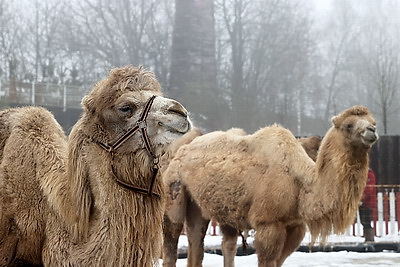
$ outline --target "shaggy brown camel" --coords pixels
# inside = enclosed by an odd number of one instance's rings
[[[0,128],[3,157],[0,167],[0,266],[13,266],[21,264],[54,266],[153,266],[158,264],[162,242],[162,223],[164,212],[162,181],[156,177],[158,168],[157,162],[167,145],[188,131],[191,125],[184,107],[176,101],[162,97],[159,84],[152,73],[141,68],[129,66],[111,70],[109,77],[99,82],[82,101],[84,111],[67,140],[61,128],[51,113],[40,107],[11,108],[0,113]]]
[[[266,127],[248,136],[231,135],[223,132],[215,132],[201,136],[179,149],[164,174],[172,201],[171,205],[178,204],[183,195],[189,195],[193,201],[191,203],[198,212],[189,217],[185,213],[186,209],[172,208],[176,212],[167,214],[173,223],[185,218],[187,222],[187,234],[191,248],[188,257],[188,266],[201,266],[203,255],[203,238],[210,218],[214,218],[219,222],[223,236],[222,249],[224,257],[224,266],[234,266],[234,258],[236,251],[236,240],[240,230],[255,229],[256,233],[254,243],[257,253],[259,266],[281,266],[286,258],[298,247],[305,234],[307,224],[314,239],[319,236],[324,239],[332,230],[336,233],[342,233],[353,221],[366,183],[368,167],[368,152],[378,138],[375,120],[366,108],[361,106],[355,106],[344,111],[332,119],[333,126],[329,129],[322,141],[318,154],[316,163],[309,157],[291,132],[277,125]]]
[[[191,204],[192,200],[189,196],[182,194],[178,205],[175,201],[174,205],[166,207],[166,213],[164,219],[164,227],[163,264],[164,267],[175,267],[177,259],[178,253],[177,249],[179,237],[182,232],[185,220],[185,217],[179,217],[179,222],[176,221],[177,215],[174,215],[175,221],[174,223],[170,220],[167,214],[172,213],[184,214],[188,218],[196,218],[196,213],[198,213],[196,206]],[[162,157],[162,163],[163,169],[167,168],[171,160],[176,154],[178,150],[182,145],[190,143],[195,138],[201,135],[201,132],[196,128],[194,128],[182,137],[174,141],[168,148],[166,155]],[[322,138],[318,136],[311,136],[297,139],[306,151],[307,155],[315,161]],[[232,128],[226,132],[228,133],[242,135],[242,136],[247,135],[245,131],[239,128]],[[192,246],[189,246],[188,252],[191,256],[194,252],[191,252]],[[243,238],[247,238],[248,230],[245,230]],[[184,213],[181,212],[181,208],[187,208]],[[163,179],[168,181],[168,177]],[[166,202],[170,204],[172,202]],[[178,210],[174,209],[178,208]]]

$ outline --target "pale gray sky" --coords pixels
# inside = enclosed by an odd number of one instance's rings
[[[321,10],[325,10],[329,9],[331,4],[332,0],[311,0],[313,1],[316,8],[316,9]]]

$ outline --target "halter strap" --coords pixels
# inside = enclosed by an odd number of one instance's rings
[[[143,110],[139,119],[136,123],[134,127],[130,128],[126,133],[116,140],[113,144],[109,145],[101,142],[102,141],[97,141],[97,142],[102,148],[111,153],[112,152],[116,153],[115,152],[129,139],[140,129],[141,131],[143,140],[145,143],[146,148],[150,155],[154,158],[155,158],[155,156],[151,149],[150,141],[147,134],[147,129],[146,131],[147,125],[146,120],[151,107],[156,97],[154,94],[147,102]]]
[[[160,198],[159,194],[152,192],[155,180],[159,169],[158,165],[159,159],[152,150],[151,143],[147,133],[147,125],[146,120],[149,112],[156,96],[154,94],[147,102],[141,114],[139,119],[136,123],[134,127],[130,128],[126,133],[119,138],[112,144],[106,144],[100,141],[96,142],[100,147],[110,153],[112,157],[111,168],[113,175],[114,180],[122,187],[139,193]],[[139,130],[140,130],[141,135],[147,151],[153,159],[152,173],[152,177],[148,189],[141,188],[128,183],[119,179],[116,174],[114,164],[114,156],[118,149]]]

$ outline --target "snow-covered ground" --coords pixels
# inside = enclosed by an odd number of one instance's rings
[[[311,253],[295,252],[288,257],[283,266],[286,267],[310,267],[308,266],[323,267],[327,266],[336,267],[343,267],[360,266],[364,267],[391,266],[400,266],[400,253],[396,253],[392,251],[388,251],[368,253],[364,252],[362,253],[342,251],[338,252],[317,252]],[[328,243],[343,244],[347,244],[351,243],[355,244],[364,242],[364,238],[360,237],[344,236],[335,236],[333,235],[328,238]],[[235,267],[248,267],[257,266],[257,256],[254,254],[247,256],[239,256],[235,257]],[[203,267],[215,267],[223,266],[223,257],[216,254],[205,253],[203,263]],[[220,245],[221,241],[221,236],[213,236],[207,235],[205,239],[205,247],[214,247]],[[378,237],[374,237],[376,242],[395,242],[400,243],[400,236],[395,236]],[[188,243],[186,235],[182,235],[179,240],[179,248],[187,248]],[[186,266],[187,260],[185,259],[178,259],[177,263],[177,267],[182,267]],[[303,245],[307,245],[309,241],[309,237],[307,234],[302,243]],[[251,237],[248,240],[249,243],[253,242]],[[241,244],[241,240],[239,237],[238,244]]]
[[[400,255],[397,253],[386,252],[376,253],[365,253],[347,252],[341,251],[343,252],[321,252],[309,253],[295,252],[289,256],[283,265],[285,267],[346,267],[360,266],[365,267],[375,267],[380,266],[384,267],[391,266],[400,266]],[[247,256],[239,256],[235,257],[235,267],[248,267],[257,266],[257,256],[255,254]],[[203,263],[203,267],[219,267],[223,266],[223,257],[219,255],[205,253]],[[186,259],[178,259],[177,263],[177,267],[186,267]]]

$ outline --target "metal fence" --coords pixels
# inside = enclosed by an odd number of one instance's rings
[[[377,188],[378,193],[375,195],[373,195],[376,205],[372,209],[372,216],[371,225],[374,229],[375,235],[379,237],[389,235],[394,236],[398,236],[400,232],[400,185],[374,185],[376,186],[368,185]],[[360,218],[363,215],[361,209],[357,215],[357,220],[353,228],[353,235],[358,236],[363,236],[363,231]]]
[[[27,82],[11,81],[0,82],[0,98],[4,104],[10,103],[14,104],[47,106],[62,107],[64,111],[68,109],[80,109],[81,107],[80,103],[84,95],[85,95],[92,89],[88,86],[81,86],[35,82],[25,83]]]

